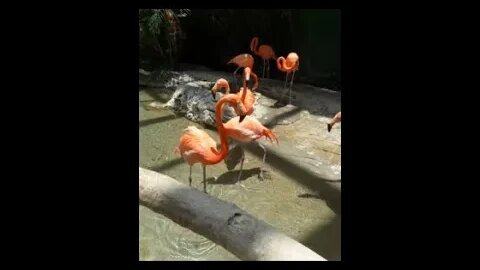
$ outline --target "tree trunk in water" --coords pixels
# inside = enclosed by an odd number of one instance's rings
[[[264,222],[254,217],[234,204],[220,200],[198,190],[189,187],[167,176],[147,169],[139,168],[139,203],[165,216],[178,224],[199,234],[220,245],[242,260],[275,261],[326,261],[323,257]]]

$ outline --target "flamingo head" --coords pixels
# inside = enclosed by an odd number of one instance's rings
[[[226,79],[220,78],[222,79],[218,79],[214,85],[211,90],[212,94],[214,100],[216,100],[216,92],[222,90],[222,89],[226,89],[226,94],[229,94],[230,90],[229,86],[228,81],[224,80]]]

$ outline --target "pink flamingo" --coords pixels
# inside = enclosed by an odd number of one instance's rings
[[[256,90],[258,87],[258,78],[256,74],[252,72],[249,67],[245,67],[244,72],[243,86],[240,91],[236,93],[241,99],[247,111],[247,115],[251,115],[254,110],[255,96],[252,91]],[[229,83],[225,79],[221,78],[215,84],[211,90],[214,99],[216,98],[215,93],[225,88],[225,94],[229,94],[230,90]],[[247,83],[250,79],[250,75],[255,79],[255,83],[251,90],[248,88]],[[237,115],[241,113],[236,111]],[[245,92],[244,89],[248,89]]]
[[[255,141],[260,138],[266,136],[272,143],[274,138],[278,144],[277,136],[270,130],[262,125],[258,120],[253,117],[249,116],[254,110],[253,105],[255,101],[254,94],[247,87],[246,83],[250,70],[249,66],[244,69],[244,89],[248,89],[246,92],[241,90],[237,95],[242,97],[242,101],[244,100],[249,103],[244,104],[247,111],[247,115],[244,120],[239,117],[234,117],[224,124],[224,128],[227,135],[229,137],[240,143],[249,143]],[[230,88],[228,82],[222,78],[217,81],[212,89],[213,96],[215,92],[225,87],[227,95],[230,91]],[[245,159],[243,146],[241,144],[242,150],[242,155],[239,176],[238,174],[237,183],[239,183],[243,169],[244,158]],[[263,162],[262,167],[264,167],[267,150],[261,143],[257,144],[264,150]],[[258,79],[254,73],[251,73],[257,80],[252,90],[258,88]],[[260,178],[263,179],[263,168],[260,168]],[[242,112],[236,110],[237,115],[241,115]],[[249,95],[250,99],[245,99],[245,95]],[[247,92],[252,94],[244,94]]]
[[[286,77],[285,81],[284,88],[286,88],[287,78],[288,78],[288,74],[292,73],[292,76],[290,84],[289,93],[289,104],[291,104],[291,92],[293,84],[294,75],[297,70],[299,70],[299,56],[294,52],[292,52],[288,54],[287,58],[282,57],[278,57],[277,60],[277,67],[280,71],[285,72],[286,72]]]
[[[267,77],[269,77],[269,72],[270,68],[269,61],[271,59],[276,60],[276,56],[274,51],[272,47],[268,45],[263,44],[258,47],[258,37],[254,37],[251,41],[250,46],[251,51],[258,56],[262,58],[263,61],[262,78],[264,78],[265,69],[265,65],[267,68]]]
[[[236,70],[233,73],[234,82],[237,89],[236,75],[235,77],[237,71],[241,68],[250,67],[248,68],[253,69],[254,61],[254,59],[252,55],[248,54],[244,53],[246,54],[240,54],[236,56],[227,62],[227,64],[234,64],[238,66]]]
[[[223,108],[226,102],[238,108],[238,111],[243,112],[242,116],[238,116],[240,123],[244,119],[246,111],[239,97],[233,94],[223,96],[217,103],[215,111],[217,130],[220,137],[221,146],[221,150],[218,152],[215,141],[204,131],[192,126],[187,127],[180,138],[179,144],[175,149],[175,153],[179,153],[190,166],[189,184],[191,187],[192,177],[191,179],[192,167],[195,163],[202,163],[203,170],[204,190],[206,194],[206,165],[213,165],[218,163],[226,157],[228,153],[228,148],[227,135],[222,121],[223,117]]]
[[[273,144],[273,139],[278,143],[278,139],[276,135],[269,129],[264,126],[255,118],[247,115],[243,120],[238,116],[231,119],[226,123],[224,125],[224,129],[227,136],[242,144],[243,143],[250,143],[255,141],[263,137],[268,138]],[[262,167],[260,171],[259,177],[263,180],[263,169],[267,152],[265,147],[261,144],[257,143],[264,151]],[[240,180],[245,156],[244,155],[244,151],[242,151],[242,155],[239,176],[238,174],[237,184]],[[242,149],[244,147],[241,145]]]

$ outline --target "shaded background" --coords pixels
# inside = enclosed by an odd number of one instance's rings
[[[259,36],[259,45],[266,44],[272,46],[277,56],[287,56],[289,52],[295,52],[299,54],[300,60],[300,70],[295,75],[295,81],[340,91],[341,71],[341,23],[341,10],[291,10],[287,9],[267,10],[206,10],[193,9],[189,10],[170,10],[176,19],[169,19],[169,13],[161,15],[159,31],[153,34],[144,34],[157,22],[152,18],[151,11],[140,10],[140,67],[151,70],[155,68],[180,69],[179,63],[188,63],[206,66],[212,69],[230,72],[235,71],[235,66],[225,64],[233,57],[241,53],[251,53],[255,59],[255,71],[261,76],[261,68],[262,60],[251,52],[249,46],[251,39],[255,36]],[[274,61],[270,61],[270,78],[283,80],[286,73],[279,72]],[[154,10],[161,14],[163,10]]]

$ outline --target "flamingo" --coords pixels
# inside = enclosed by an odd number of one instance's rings
[[[229,64],[234,64],[238,66],[237,68],[233,73],[234,82],[236,87],[237,87],[236,77],[235,76],[238,69],[248,67],[251,69],[253,69],[254,61],[254,59],[252,55],[248,54],[244,53],[246,54],[240,54],[236,56],[226,63]]]
[[[252,72],[250,68],[246,67],[244,70],[244,79],[243,83],[244,87],[240,88],[239,92],[235,93],[241,98],[242,102],[245,107],[247,111],[247,115],[251,115],[254,110],[255,96],[252,91],[256,90],[258,87],[258,78],[256,74]],[[222,78],[218,79],[212,89],[211,89],[214,100],[216,97],[215,93],[220,90],[225,89],[225,94],[230,94],[229,82]],[[250,75],[255,79],[255,83],[251,90],[248,88],[247,83],[250,79]],[[240,115],[240,113],[236,111],[237,115]],[[245,92],[244,89],[248,89]]]
[[[273,139],[278,143],[278,139],[276,135],[269,129],[264,126],[255,118],[247,115],[243,120],[238,116],[231,119],[226,123],[224,124],[224,128],[226,135],[236,141],[242,143],[239,145],[243,148],[242,144],[246,143],[250,143],[255,141],[263,137],[268,138],[273,144]],[[261,144],[257,142],[258,145],[264,150],[263,161],[259,176],[263,181],[263,169],[267,152],[265,147]],[[241,160],[240,171],[237,180],[237,184],[240,181],[241,175],[243,169],[243,165],[245,157],[244,155],[244,151],[242,151],[242,156]]]
[[[341,122],[341,112],[338,112],[334,117],[331,122],[327,124],[328,132],[330,132],[334,124],[338,122]]]
[[[292,53],[289,53],[286,59],[283,57],[278,57],[277,60],[277,66],[280,71],[285,72],[286,72],[286,77],[285,81],[284,88],[286,88],[287,78],[288,78],[288,74],[292,73],[292,76],[290,84],[289,93],[289,104],[291,104],[291,91],[293,83],[294,75],[297,70],[299,70],[299,56],[294,52],[290,52]]]
[[[274,138],[278,144],[277,136],[270,130],[262,125],[258,120],[253,117],[248,116],[254,111],[253,105],[255,101],[255,98],[252,91],[247,88],[246,83],[249,77],[250,68],[244,68],[244,86],[247,90],[246,92],[242,90],[236,94],[243,97],[242,102],[244,100],[247,104],[243,103],[247,112],[247,116],[244,120],[239,117],[235,117],[229,120],[224,126],[227,136],[241,143],[247,143],[255,141],[264,136],[269,139],[273,143]],[[217,81],[212,89],[212,92],[215,99],[215,92],[225,87],[227,95],[230,91],[230,88],[228,82],[222,78]],[[244,158],[245,160],[243,145],[239,145],[242,147],[242,155],[239,176],[238,174],[237,183],[239,183],[243,168]],[[264,151],[262,168],[265,165],[266,149],[262,144],[258,143],[258,144]],[[253,73],[251,73],[257,80],[252,90],[258,88],[258,77]],[[245,93],[251,93],[250,99],[245,99]],[[263,179],[263,169],[260,167],[260,178]],[[241,116],[241,112],[236,111],[237,114]]]
[[[267,76],[269,79],[269,68],[270,70],[269,61],[271,59],[276,60],[276,56],[274,51],[272,47],[268,45],[260,45],[258,48],[258,37],[254,37],[251,41],[250,46],[251,51],[256,55],[262,58],[263,62],[262,74],[262,78],[264,78],[265,70],[265,66],[267,66]]]
[[[229,149],[224,125],[222,121],[223,117],[223,108],[226,102],[238,108],[238,111],[242,112],[242,115],[237,117],[241,123],[244,119],[246,111],[239,97],[233,94],[229,94],[222,97],[216,104],[215,111],[217,130],[220,137],[221,147],[220,151],[217,150],[216,143],[204,130],[201,130],[194,126],[187,127],[180,138],[178,146],[174,149],[176,154],[180,153],[183,158],[190,165],[189,184],[191,187],[192,180],[191,176],[192,172],[192,166],[196,163],[202,163],[203,170],[204,190],[206,194],[206,165],[213,165],[222,161],[227,155]]]

